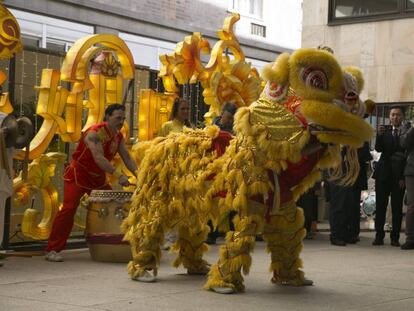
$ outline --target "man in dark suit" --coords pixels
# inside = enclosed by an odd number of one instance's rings
[[[375,168],[373,176],[375,180],[376,202],[376,209],[375,224],[376,236],[373,245],[383,245],[385,235],[384,228],[386,213],[389,197],[391,196],[392,219],[391,246],[400,246],[399,240],[402,218],[402,211],[403,199],[405,188],[404,176],[403,174],[406,160],[405,155],[405,151],[400,145],[400,134],[403,129],[404,111],[403,107],[399,106],[392,106],[389,114],[390,124],[387,126],[381,125],[378,130],[376,139],[375,150],[382,153]]]
[[[372,158],[369,147],[369,145],[366,141],[363,146],[358,149],[358,160],[360,168],[358,176],[354,184],[350,186],[344,186],[334,180],[329,181],[328,185],[330,200],[330,228],[331,232],[330,239],[332,245],[340,246],[344,246],[347,244],[354,244],[359,241],[360,225],[360,205],[361,191],[367,189],[367,164]],[[344,147],[342,151],[342,158],[345,158],[347,153],[346,147]],[[346,166],[343,164],[343,171],[346,172]]]

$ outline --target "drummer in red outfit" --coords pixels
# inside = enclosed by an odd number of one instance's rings
[[[84,132],[77,148],[72,156],[72,160],[69,165],[64,174],[64,199],[62,209],[58,212],[54,221],[46,250],[46,260],[55,262],[64,261],[60,251],[64,249],[68,238],[72,229],[75,214],[81,198],[85,193],[89,194],[93,189],[108,190],[112,190],[106,179],[106,173],[113,174],[119,178],[119,183],[123,186],[128,186],[129,182],[127,176],[121,173],[117,173],[115,168],[110,162],[118,152],[127,168],[135,175],[137,168],[127,149],[122,135],[120,131],[125,120],[125,106],[118,104],[112,104],[107,107],[105,111],[105,119],[106,121],[90,127]]]

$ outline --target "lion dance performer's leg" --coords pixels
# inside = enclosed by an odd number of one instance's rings
[[[304,216],[302,208],[297,208],[293,200],[281,208],[281,213],[276,215],[271,215],[269,222],[266,223],[264,229],[264,238],[267,243],[267,249],[271,254],[271,265],[270,269],[273,273],[272,282],[277,284],[284,285],[300,286],[305,285],[312,285],[310,280],[304,279],[304,272],[299,269],[302,267],[302,261],[299,257],[301,251],[303,247],[302,241],[306,234],[304,227]]]
[[[178,256],[173,265],[177,268],[181,263],[186,268],[189,274],[199,274],[204,275],[208,273],[209,269],[209,265],[206,261],[202,259],[203,255],[208,249],[208,247],[205,241],[209,232],[209,227],[200,223],[201,224],[188,226],[180,226],[178,232],[178,240],[172,246],[172,251],[178,251]]]
[[[157,274],[157,269],[159,265],[161,256],[161,251],[160,247],[164,241],[164,232],[165,232],[162,218],[153,219],[148,221],[146,218],[142,217],[140,221],[135,226],[131,226],[127,231],[124,239],[130,241],[133,260],[128,263],[128,272],[134,280],[145,282],[154,282]]]
[[[243,278],[240,270],[243,268],[243,273],[248,274],[251,264],[251,257],[250,252],[254,250],[256,233],[261,231],[262,225],[262,217],[255,215],[248,216],[235,217],[235,232],[228,232],[226,238],[226,244],[220,247],[220,257],[218,263],[213,266],[210,270],[208,280],[204,287],[219,293],[231,293],[244,290]]]

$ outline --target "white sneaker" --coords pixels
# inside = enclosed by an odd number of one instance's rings
[[[156,281],[156,277],[154,275],[152,271],[145,270],[143,275],[142,276],[138,276],[132,277],[133,280],[141,282],[145,282],[149,283],[154,282]]]
[[[46,253],[45,260],[53,262],[63,262],[63,256],[59,253],[61,252],[51,251]]]
[[[211,290],[217,293],[222,294],[232,294],[236,292],[237,291],[233,288],[229,287],[212,287]]]

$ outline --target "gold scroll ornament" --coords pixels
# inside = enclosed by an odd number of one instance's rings
[[[0,59],[5,59],[12,58],[14,55],[22,50],[21,36],[19,24],[18,24],[16,19],[11,13],[4,5],[0,4]],[[8,93],[6,92],[0,95],[0,112],[4,113],[9,114],[13,111],[9,98]],[[5,82],[7,78],[6,74],[2,71],[0,71],[0,86]]]
[[[0,4],[0,59],[5,59],[12,58],[14,55],[22,50],[21,36],[19,24],[18,24],[16,19],[11,13],[4,5]]]
[[[256,69],[252,68],[251,64],[245,61],[245,56],[233,31],[233,26],[240,18],[239,14],[234,13],[224,20],[223,28],[218,30],[218,35],[220,39],[211,49],[208,41],[202,37],[200,33],[196,32],[193,35],[185,37],[184,41],[178,43],[173,54],[160,56],[160,60],[162,64],[159,75],[162,78],[165,89],[170,93],[177,93],[178,89],[176,81],[180,84],[193,83],[200,82],[204,89],[203,94],[206,104],[210,105],[210,110],[204,117],[210,119],[220,113],[220,109],[224,103],[231,102],[239,107],[244,106],[248,106],[258,98],[262,89],[262,81]],[[205,66],[201,59],[201,54],[207,55],[211,55],[209,60]]]
[[[67,156],[62,153],[48,153],[37,158],[29,164],[27,180],[24,180],[22,173],[13,181],[13,188],[14,192],[13,199],[13,206],[29,205],[31,199],[38,191],[43,202],[43,209],[41,219],[39,223],[37,222],[40,212],[36,207],[42,205],[37,203],[31,208],[27,208],[23,214],[22,225],[22,233],[26,236],[35,239],[47,239],[49,235],[54,217],[59,209],[59,204],[58,193],[52,182],[51,178],[55,175],[55,169],[58,164],[63,164]]]
[[[90,108],[86,126],[99,122],[102,118],[105,106],[115,102],[119,102],[122,97],[122,79],[132,79],[134,75],[135,65],[130,51],[123,40],[117,36],[108,34],[98,34],[79,39],[71,48],[65,58],[61,67],[61,71],[50,69],[43,69],[40,86],[38,87],[39,95],[36,113],[44,118],[42,125],[30,144],[29,159],[35,159],[45,152],[55,134],[59,134],[64,142],[76,142],[81,138],[82,124],[82,112],[85,107]],[[120,63],[121,71],[120,75],[106,77],[101,73],[89,76],[88,67],[90,60],[104,51],[112,51],[117,57]],[[61,80],[70,82],[72,86],[70,91],[60,85]],[[83,101],[85,91],[89,91],[89,100]],[[16,158],[20,159],[24,158],[24,151],[17,154]]]

